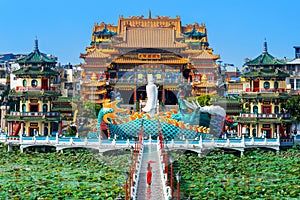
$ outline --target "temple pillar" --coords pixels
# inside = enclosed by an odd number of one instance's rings
[[[134,92],[134,103],[136,103],[137,99],[137,90],[135,85]]]
[[[256,137],[258,137],[258,124],[256,122]]]
[[[162,102],[163,106],[165,102],[165,90],[163,86],[162,88]]]
[[[240,138],[242,134],[241,133],[241,124],[239,122],[238,127],[238,135]]]
[[[62,133],[62,124],[63,126],[62,121],[60,118],[59,125],[59,134],[61,137]]]
[[[10,133],[12,136],[13,132],[13,122],[10,122]]]
[[[11,122],[8,122],[7,125],[7,135],[11,136],[9,135],[11,135],[10,130],[11,130],[10,125]]]
[[[41,136],[45,136],[44,133],[44,129],[45,125],[43,121],[42,123],[41,130]]]
[[[20,134],[18,134],[23,136],[24,127],[24,123],[22,122],[21,121],[21,125]]]

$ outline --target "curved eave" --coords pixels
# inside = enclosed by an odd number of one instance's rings
[[[286,63],[282,61],[277,59],[268,53],[264,53],[260,55],[256,58],[250,61],[245,63],[244,65],[251,66],[267,66],[282,65],[282,66],[286,64]]]
[[[240,96],[240,98],[245,99],[243,98],[253,99],[262,98],[267,99],[265,98],[272,99],[289,99],[290,97],[290,95],[282,93],[257,93],[253,94],[245,93],[241,93]]]
[[[73,111],[72,107],[53,107],[51,110],[55,112],[55,111],[59,112],[57,111],[64,112],[72,112]]]
[[[38,75],[36,76],[41,75],[59,75],[60,73],[51,69],[47,68],[43,70],[39,69],[34,69],[34,70],[29,67],[28,71],[23,68],[21,68],[12,72],[13,74],[18,75]]]
[[[16,63],[23,64],[27,64],[38,63],[38,64],[42,63],[55,64],[56,62],[56,61],[51,59],[47,57],[43,54],[38,51],[40,50],[36,50],[34,51],[26,56],[27,57],[20,58],[20,59],[16,61]]]
[[[260,77],[264,77],[281,78],[285,78],[290,76],[290,75],[284,72],[280,71],[276,72],[277,71],[266,71],[264,70],[260,71],[254,70],[249,72],[248,72],[244,74],[241,74],[241,77],[248,78]]]
[[[161,64],[188,64],[189,62],[188,60],[183,58],[181,59],[170,59],[152,60],[135,59],[127,58],[118,58],[112,61],[113,64],[130,64],[134,63],[139,64],[146,64],[150,63]]]
[[[14,92],[9,94],[8,96],[11,97],[43,97],[41,98],[46,97],[56,97],[61,96],[61,94],[55,91],[45,91],[42,95],[41,92],[32,91],[28,91],[26,92]]]
[[[46,118],[41,117],[25,116],[19,117],[21,116],[14,116],[6,115],[5,118],[6,120],[11,121],[9,120],[16,121],[34,121],[32,122],[45,121],[52,122],[60,120],[59,117],[44,117]]]

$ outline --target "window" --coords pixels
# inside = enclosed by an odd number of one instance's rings
[[[256,134],[256,129],[253,129],[252,132],[252,136],[254,137],[258,136]]]
[[[265,114],[271,114],[271,105],[262,105],[262,113]]]
[[[48,128],[46,127],[44,127],[44,136],[48,136]],[[45,123],[45,125],[46,125],[46,124]]]
[[[48,111],[48,107],[47,104],[44,104],[43,107],[43,112],[47,112]]]
[[[258,106],[253,106],[253,113],[258,114]]]
[[[275,106],[274,109],[275,114],[279,114],[279,106]]]
[[[278,82],[276,82],[278,81],[274,82],[274,88],[277,89],[278,89]]]
[[[290,79],[291,89],[294,89],[294,79]]]
[[[32,88],[33,87],[37,87],[38,83],[37,80],[32,80],[31,83]]]
[[[296,89],[300,89],[300,79],[296,79]]]
[[[25,78],[23,81],[23,86],[26,87],[27,86],[27,82]]]
[[[26,104],[22,104],[22,112],[26,112]]]
[[[270,83],[266,81],[265,83],[264,81],[264,87],[265,89],[269,89],[270,87]]]

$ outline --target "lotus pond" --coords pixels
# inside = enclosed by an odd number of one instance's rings
[[[177,160],[174,165],[175,169],[175,173],[180,169],[182,174],[181,185],[182,196],[186,199],[190,195],[194,199],[300,199],[300,152],[296,150],[283,151],[278,154],[271,152],[262,152],[257,150],[246,155],[242,158],[237,157],[231,154],[226,154],[216,153],[213,155],[200,158],[195,155],[177,155]]]
[[[4,148],[0,148],[0,199],[99,199],[104,200],[115,199],[120,192],[124,196],[123,186],[124,182],[123,172],[129,168],[128,163],[129,153],[121,155],[107,156],[101,156],[88,151],[68,152],[56,154],[57,153],[35,153],[5,152]],[[300,199],[300,153],[296,150],[289,150],[278,153],[254,151],[247,154],[242,158],[237,157],[231,154],[226,154],[216,153],[200,158],[195,155],[189,154],[173,154],[176,159],[174,165],[174,170],[175,174],[180,168],[182,174],[181,185],[182,199],[187,199],[188,195],[195,199]]]
[[[34,153],[6,152],[0,147],[0,199],[115,199],[119,193],[124,194],[123,188],[124,182],[123,172],[129,167],[128,162],[129,154],[109,156],[101,156],[88,151],[68,152],[56,154],[57,153]]]

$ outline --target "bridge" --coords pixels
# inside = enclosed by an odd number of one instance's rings
[[[106,151],[128,148],[135,145],[136,141],[130,140],[118,140],[115,138],[111,140],[104,140],[100,138],[76,138],[70,137],[66,138],[52,137],[34,137],[11,137],[9,136],[4,139],[2,138],[5,143],[8,144],[8,150],[11,151],[11,146],[20,146],[21,151],[29,147],[42,146],[50,146],[55,147],[57,151],[66,149],[79,148],[95,149],[102,153]],[[200,157],[202,150],[219,148],[240,151],[242,156],[245,149],[252,148],[265,148],[277,151],[281,150],[280,149],[280,138],[274,138],[270,139],[266,138],[245,138],[243,137],[239,139],[217,139],[213,138],[209,139],[204,139],[203,140],[201,136],[199,140],[178,140],[164,141],[164,144],[171,150],[187,150],[192,151],[199,154]],[[153,144],[157,144],[159,140],[153,140],[149,137],[151,139],[143,140],[144,145]]]
[[[23,152],[25,148],[34,147],[52,147],[56,148],[56,151],[62,151],[66,149],[75,149],[79,148],[92,149],[98,150],[100,154],[101,153],[114,150],[130,148],[133,145],[135,145],[135,141],[124,140],[116,141],[115,139],[111,140],[103,140],[100,138],[97,139],[93,138],[76,138],[70,137],[70,138],[48,137],[50,136],[42,137],[19,137],[6,137],[5,142],[8,146],[8,151],[12,151],[12,146],[20,146],[20,151]]]
[[[156,140],[150,138],[146,140],[142,139],[143,131],[141,128],[139,140],[120,140],[116,139],[104,140],[100,138],[69,138],[49,137],[5,137],[3,141],[8,145],[8,150],[11,151],[13,146],[19,146],[22,153],[26,148],[33,147],[49,146],[56,149],[56,151],[62,151],[66,149],[79,148],[95,149],[101,153],[114,150],[123,149],[128,149],[133,150],[130,167],[126,181],[125,193],[126,199],[136,199],[140,200],[159,199],[163,199],[167,200],[172,199],[180,199],[180,191],[174,185],[176,172],[172,173],[172,168],[169,164],[168,151],[173,150],[180,150],[196,152],[200,157],[205,150],[212,150],[216,148],[226,149],[239,151],[242,157],[244,152],[248,148],[267,148],[278,151],[280,146],[280,139],[254,138],[225,139],[205,138],[200,137],[198,140],[173,140],[169,141],[163,140],[161,132]],[[149,164],[151,165],[152,173],[152,181],[150,186],[147,185],[147,172]],[[167,173],[169,169],[170,167],[171,173]]]

